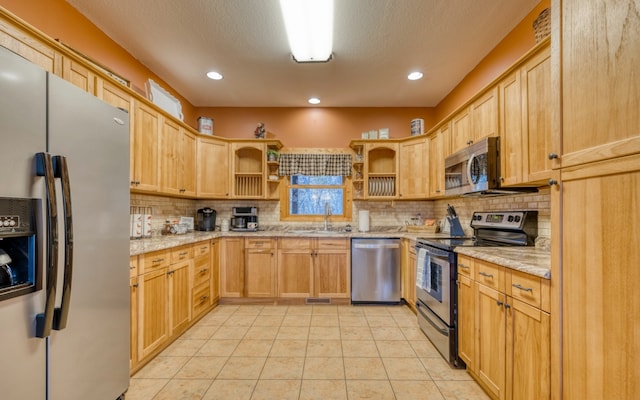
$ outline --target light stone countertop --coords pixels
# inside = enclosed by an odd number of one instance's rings
[[[365,232],[352,231],[354,232],[336,231],[323,232],[317,229],[296,229],[267,230],[263,230],[255,232],[222,232],[218,231],[206,232],[195,231],[184,234],[155,236],[148,239],[135,239],[130,241],[130,256],[133,256],[174,247],[222,237],[267,237],[271,238],[286,237],[343,238],[405,238],[413,240],[419,237],[436,237],[439,235],[442,237],[450,236],[447,234],[436,234],[412,233],[403,231],[399,228],[390,228]]]
[[[546,279],[551,279],[551,274],[550,267],[551,261],[550,252],[537,247],[532,246],[530,247],[458,247],[454,249],[456,253],[461,254],[486,261],[523,272]]]

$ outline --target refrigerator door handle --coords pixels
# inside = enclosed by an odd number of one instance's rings
[[[53,157],[55,176],[61,179],[61,185],[63,202],[65,235],[64,280],[63,279],[62,298],[60,308],[55,308],[53,323],[53,329],[58,330],[63,330],[66,326],[68,317],[70,302],[73,271],[73,222],[72,213],[70,184],[67,161],[64,156],[57,155]]]
[[[58,267],[58,241],[57,218],[57,207],[54,172],[51,154],[46,153],[36,153],[36,176],[44,176],[45,181],[47,212],[47,227],[46,260],[47,264],[46,271],[46,293],[45,308],[43,313],[36,315],[36,336],[40,338],[45,338],[49,336],[51,330],[55,305],[57,283]]]

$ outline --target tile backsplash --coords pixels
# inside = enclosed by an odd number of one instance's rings
[[[506,196],[488,197],[453,198],[431,201],[354,201],[351,224],[355,231],[358,225],[358,211],[364,209],[369,211],[371,229],[378,227],[402,227],[412,217],[420,212],[422,218],[437,219],[447,231],[449,226],[445,222],[447,204],[454,206],[466,234],[470,235],[474,232],[469,225],[473,211],[522,210],[538,210],[538,236],[549,238],[551,234],[550,213],[550,190],[545,186],[539,192]],[[158,236],[166,220],[175,220],[182,216],[195,216],[198,208],[211,207],[217,211],[217,222],[218,226],[222,218],[230,218],[232,207],[255,206],[259,208],[259,226],[276,228],[305,223],[280,222],[280,202],[275,201],[241,200],[236,201],[226,200],[192,200],[131,193],[131,206],[142,207],[151,207],[153,216],[152,223],[153,234]],[[334,223],[334,226],[343,226],[347,223]]]

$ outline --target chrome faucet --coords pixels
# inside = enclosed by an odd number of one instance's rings
[[[324,215],[324,230],[326,231],[330,230],[328,228],[328,222],[329,216],[333,215],[332,214],[331,206],[329,202],[326,202],[325,204]]]

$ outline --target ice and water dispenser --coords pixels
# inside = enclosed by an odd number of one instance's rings
[[[41,272],[38,267],[36,246],[37,228],[36,214],[40,206],[40,201],[35,199],[0,198],[0,301],[19,296],[41,289]]]

